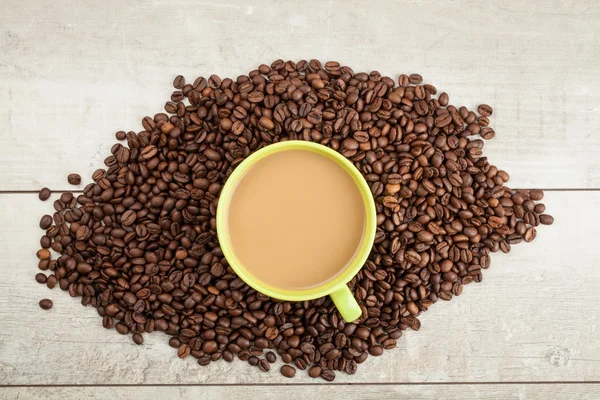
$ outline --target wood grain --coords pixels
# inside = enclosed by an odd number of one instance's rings
[[[25,400],[30,399],[63,400],[67,398],[102,400],[109,398],[115,400],[147,399],[159,396],[164,399],[189,398],[205,400],[232,399],[259,399],[270,400],[281,399],[292,400],[337,399],[343,398],[367,400],[453,400],[481,398],[488,400],[560,400],[596,400],[600,388],[600,384],[578,384],[574,385],[556,384],[530,385],[523,384],[513,385],[437,385],[433,386],[421,385],[346,385],[342,386],[324,385],[300,387],[296,386],[252,386],[166,387],[118,387],[18,388],[0,388],[0,398],[8,400]]]
[[[517,245],[509,255],[495,254],[482,283],[466,286],[462,297],[434,305],[421,319],[423,328],[418,332],[407,332],[398,342],[398,348],[366,361],[354,376],[339,374],[335,382],[348,383],[582,381],[600,381],[600,341],[595,340],[600,328],[600,304],[597,300],[600,283],[597,249],[593,244],[600,235],[600,214],[594,211],[600,208],[600,192],[550,192],[545,199],[557,222],[551,227],[541,227],[534,243]],[[3,239],[0,243],[0,339],[0,384],[109,384],[290,383],[277,372],[280,364],[274,365],[270,374],[262,373],[242,362],[217,362],[203,369],[191,358],[181,361],[167,344],[167,336],[161,333],[145,335],[145,345],[135,346],[129,337],[101,328],[101,320],[93,308],[85,308],[56,287],[53,291],[35,282],[36,264],[35,253],[41,231],[38,227],[39,216],[51,209],[51,200],[41,203],[35,195],[14,195],[0,195],[0,224],[3,228]],[[54,300],[54,309],[42,311],[36,303],[44,297]],[[303,372],[299,372],[293,383],[315,383]]]
[[[511,173],[513,187],[572,188],[600,188],[600,165],[596,158],[600,150],[600,71],[597,65],[600,58],[600,3],[592,0],[529,2],[464,0],[449,2],[425,0],[397,3],[381,0],[366,2],[358,0],[307,0],[300,7],[294,2],[169,0],[160,2],[109,0],[98,4],[74,0],[55,2],[4,0],[0,21],[0,137],[2,145],[0,190],[34,190],[46,186],[55,189],[67,189],[66,174],[79,172],[88,182],[92,172],[103,165],[117,130],[141,130],[141,118],[159,112],[172,91],[171,81],[179,72],[191,80],[200,75],[237,76],[275,58],[337,60],[359,71],[374,68],[395,78],[399,73],[421,72],[425,80],[450,93],[452,104],[474,107],[483,102],[494,106],[493,124],[498,136],[486,146],[485,153],[492,162]]]

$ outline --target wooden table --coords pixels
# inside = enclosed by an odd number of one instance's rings
[[[300,2],[233,1],[30,1],[4,0],[0,6],[0,349],[0,398],[106,398],[125,399],[159,397],[299,399],[324,398],[456,399],[463,398],[514,399],[596,399],[600,398],[600,47],[600,3],[596,1],[410,1],[308,0]],[[468,286],[460,298],[435,306],[421,318],[422,330],[404,334],[397,349],[363,363],[355,376],[339,375],[334,384],[322,384],[301,373],[292,381],[275,372],[266,375],[242,362],[217,362],[203,369],[193,359],[179,360],[163,334],[146,335],[145,345],[135,346],[131,339],[103,329],[95,309],[84,307],[57,288],[52,291],[34,281],[40,216],[53,210],[51,202],[39,202],[36,191],[45,185],[56,191],[67,190],[66,174],[77,171],[87,180],[109,152],[115,130],[139,130],[141,117],[160,111],[171,90],[172,77],[180,73],[192,80],[199,75],[235,76],[277,58],[338,60],[358,71],[376,69],[395,78],[399,73],[421,73],[426,81],[451,94],[451,103],[473,107],[483,102],[493,105],[496,139],[486,144],[485,153],[493,163],[511,173],[511,188],[546,188],[545,204],[557,222],[551,227],[541,227],[534,243],[514,246],[510,255],[496,254],[482,284]],[[54,300],[54,309],[44,313],[36,303],[45,296]]]

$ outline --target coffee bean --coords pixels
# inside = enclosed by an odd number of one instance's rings
[[[206,356],[201,356],[198,360],[198,364],[202,366],[206,366],[210,364],[211,360],[210,356],[204,355]]]
[[[39,225],[41,229],[48,229],[52,224],[53,219],[52,218],[50,215],[44,215],[41,219]]]
[[[47,200],[50,196],[51,195],[51,191],[49,188],[45,187],[41,189],[38,195],[39,199],[43,201]]]
[[[309,376],[313,378],[318,378],[320,375],[322,371],[322,370],[321,366],[317,365],[315,365],[309,369]]]
[[[53,204],[56,214],[43,217],[38,266],[49,289],[57,286],[97,308],[104,326],[132,336],[133,343],[143,343],[142,333],[166,332],[178,356],[193,356],[203,367],[221,358],[230,363],[236,356],[266,372],[277,359],[274,348],[284,362],[309,371],[309,376],[333,381],[336,369],[352,375],[368,357],[396,347],[404,329],[420,330],[419,315],[436,302],[461,295],[465,284],[482,281],[482,270],[491,267],[490,252],[509,251],[516,243],[533,241],[538,225],[553,222],[544,205],[535,203],[543,198],[542,190],[512,190],[505,186],[510,175],[490,164],[483,152],[484,140],[496,136],[490,125],[491,106],[481,105],[476,112],[449,104],[449,95],[423,83],[420,74],[400,75],[398,85],[378,72],[358,73],[335,62],[276,60],[234,80],[213,75],[187,84],[181,75],[172,82],[176,90],[160,113],[142,118],[143,131],[118,131],[115,136],[119,142],[104,161],[105,169],[97,169],[82,194],[64,193]],[[363,317],[351,324],[343,321],[328,297],[300,303],[277,301],[252,290],[232,272],[218,242],[215,219],[221,188],[237,165],[256,150],[282,140],[306,140],[326,145],[350,159],[367,181],[376,202],[377,228],[374,247],[350,289],[362,307]],[[286,374],[295,376],[296,367],[285,365]],[[60,254],[52,261],[50,249]]]
[[[416,74],[412,74],[410,75],[409,76],[409,82],[413,84],[420,84],[423,80],[421,76],[422,75]]]
[[[553,224],[554,220],[554,218],[550,215],[546,214],[542,214],[539,216],[539,220],[541,224],[545,225],[549,225]]]
[[[35,277],[36,281],[41,284],[45,284],[47,281],[47,277],[46,275],[42,273],[37,273]]]
[[[526,231],[523,237],[524,237],[525,242],[530,242],[534,240],[537,234],[537,232],[535,228],[533,227],[529,227]]]
[[[286,377],[289,378],[290,378],[294,377],[296,373],[296,369],[293,367],[289,365],[283,365],[280,370],[281,374]]]
[[[39,305],[42,309],[47,310],[51,309],[53,305],[53,302],[49,299],[42,299],[41,301],[40,299]]]
[[[124,226],[129,226],[133,225],[136,220],[137,216],[136,212],[132,210],[129,210],[125,212],[121,218],[121,221]]]
[[[495,131],[491,128],[487,127],[482,129],[481,128],[480,134],[483,139],[489,140],[494,138],[495,136]]]
[[[68,183],[72,185],[79,185],[81,182],[81,176],[78,174],[72,173],[74,174],[69,174],[67,178]]]
[[[448,105],[449,101],[449,97],[447,93],[446,92],[442,92],[439,96],[438,100],[440,104],[440,105],[444,107]]]
[[[46,249],[39,249],[36,254],[39,259],[42,260],[46,260],[50,258],[50,251]]]
[[[53,289],[56,285],[57,281],[57,279],[55,275],[49,275],[47,278],[46,284],[49,289]]]
[[[266,353],[266,358],[269,363],[273,363],[275,362],[277,358],[275,354],[271,351],[270,351]]]
[[[181,75],[177,75],[179,76],[176,76],[173,82],[173,86],[178,89],[182,89],[185,85],[185,78]]]
[[[435,126],[439,128],[446,126],[452,122],[452,118],[450,114],[442,114],[435,119]]]
[[[331,370],[327,369],[323,369],[320,375],[321,378],[328,382],[333,382],[331,381],[335,380],[335,372]]]
[[[135,344],[139,345],[143,344],[144,340],[142,335],[138,333],[134,333],[132,336],[132,339]]]
[[[492,115],[493,111],[492,107],[486,104],[482,104],[478,106],[477,110],[479,114],[485,117],[488,117]]]
[[[542,200],[544,195],[543,191],[538,189],[534,189],[534,190],[529,191],[529,195],[531,199],[532,200],[537,201]]]
[[[123,323],[117,323],[115,326],[116,331],[120,334],[126,334],[129,332],[129,328]]]
[[[259,368],[262,372],[267,372],[270,370],[270,366],[269,361],[268,361],[265,359],[261,359],[258,364]]]
[[[60,201],[64,204],[69,204],[73,198],[73,193],[69,192],[63,192],[60,197]]]
[[[186,344],[182,344],[179,348],[177,353],[179,358],[183,358],[187,357],[190,353],[191,351],[190,347]]]

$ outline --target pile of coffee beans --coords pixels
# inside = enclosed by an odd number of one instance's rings
[[[54,203],[55,213],[41,218],[40,227],[47,232],[41,239],[39,269],[50,272],[36,275],[36,280],[52,289],[55,285],[97,309],[105,328],[131,335],[135,344],[143,344],[143,334],[165,331],[180,358],[195,357],[202,366],[221,359],[230,362],[236,357],[266,372],[278,354],[286,364],[279,370],[284,377],[295,377],[298,369],[331,382],[339,371],[354,375],[360,362],[394,348],[404,329],[420,329],[419,315],[440,300],[447,301],[462,293],[464,285],[482,280],[482,271],[490,267],[490,252],[509,252],[513,245],[534,240],[538,224],[552,224],[553,218],[545,213],[542,190],[512,190],[505,185],[510,175],[490,164],[482,154],[484,140],[496,136],[489,124],[493,109],[483,103],[475,111],[451,105],[448,94],[422,82],[420,74],[400,75],[396,81],[375,71],[358,73],[333,61],[323,65],[317,60],[295,62],[278,60],[236,78],[200,77],[188,84],[182,75],[175,78],[174,91],[162,112],[142,119],[142,132],[116,132],[117,143],[105,161],[106,168],[97,170],[81,195],[65,192]],[[364,313],[355,323],[344,322],[328,297],[296,303],[272,299],[250,288],[229,268],[217,241],[215,217],[220,190],[233,169],[253,151],[283,140],[305,140],[323,144],[345,155],[364,174],[376,201],[378,227],[374,247],[366,264],[349,285]],[[80,175],[70,174],[67,182],[79,185]],[[39,305],[48,310],[53,303],[45,298]],[[43,188],[39,199],[46,200],[51,191]],[[53,259],[49,248],[60,255]]]

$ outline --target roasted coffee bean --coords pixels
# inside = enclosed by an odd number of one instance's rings
[[[43,201],[47,200],[50,196],[51,195],[51,191],[49,188],[45,187],[41,189],[38,195],[39,199]]]
[[[69,192],[63,192],[60,197],[60,201],[64,204],[69,204],[73,198],[73,193]]]
[[[258,364],[259,368],[262,372],[267,372],[270,370],[270,366],[269,361],[268,361],[265,359],[261,359]]]
[[[421,75],[417,74],[413,74],[409,75],[409,82],[413,84],[419,84],[421,83],[423,79],[422,79]]]
[[[289,365],[283,365],[280,370],[281,374],[286,377],[289,378],[290,378],[294,377],[296,373],[296,369],[293,367]]]
[[[444,107],[448,105],[449,101],[449,97],[447,93],[445,92],[443,92],[439,95],[438,100],[440,104],[440,105]]]
[[[318,365],[313,365],[309,370],[309,376],[313,378],[318,378],[320,375],[322,371],[322,367]]]
[[[329,369],[323,369],[320,375],[321,378],[328,382],[333,382],[331,381],[335,380],[335,376],[336,376],[334,371]]]
[[[486,104],[482,104],[478,106],[477,111],[479,114],[485,117],[488,117],[492,115],[493,111],[492,107]]]
[[[124,226],[129,226],[133,225],[136,220],[137,216],[135,211],[131,210],[129,210],[125,212],[121,218],[121,221]]]
[[[127,334],[129,331],[129,329],[127,325],[123,323],[117,323],[115,326],[116,331],[120,334]]]
[[[539,220],[541,224],[545,225],[549,225],[553,224],[554,220],[554,218],[550,215],[546,214],[542,214],[540,215],[539,216]]]
[[[538,189],[534,189],[529,191],[529,195],[531,199],[531,200],[538,201],[543,199],[544,195],[543,191]]]
[[[179,76],[176,76],[173,82],[173,86],[177,89],[182,89],[185,85],[185,78],[181,75],[177,75]]]
[[[275,362],[277,358],[274,352],[270,351],[266,353],[266,358],[269,363],[273,363]]]
[[[67,178],[68,183],[72,185],[79,185],[81,182],[81,176],[78,174],[72,173],[74,174],[69,174]]]
[[[51,216],[49,215],[44,215],[41,219],[39,225],[41,229],[48,229],[52,224],[53,220]]]
[[[353,374],[368,357],[396,347],[404,329],[420,329],[419,316],[436,302],[461,295],[465,284],[482,281],[482,271],[490,267],[490,252],[509,251],[515,244],[535,240],[538,225],[553,223],[541,201],[542,190],[512,190],[505,186],[510,175],[490,164],[483,152],[484,140],[496,136],[490,125],[491,107],[483,104],[475,111],[450,105],[448,94],[422,82],[420,74],[402,75],[395,81],[376,72],[358,74],[336,62],[302,61],[297,63],[276,60],[234,80],[211,75],[208,80],[200,76],[188,85],[182,75],[173,80],[174,89],[162,112],[142,118],[142,131],[118,131],[114,137],[123,142],[116,144],[81,194],[63,193],[53,204],[56,213],[39,221],[44,231],[37,254],[39,270],[50,272],[35,277],[50,288],[57,286],[97,308],[104,326],[132,336],[134,343],[143,343],[142,333],[157,330],[169,334],[169,343],[180,357],[194,356],[203,367],[221,358],[230,363],[236,356],[266,372],[279,353],[283,362],[310,371],[308,376],[334,380],[335,370]],[[215,217],[221,189],[236,166],[255,151],[278,141],[308,140],[330,147],[348,158],[366,178],[376,203],[377,221],[376,241],[366,262],[349,287],[360,304],[364,315],[352,324],[343,321],[329,297],[303,302],[279,302],[254,291],[232,272],[219,244]],[[296,368],[287,364],[281,370],[285,376],[294,376]],[[67,180],[79,185],[81,178],[72,174]],[[51,249],[60,255],[51,261]]]
[[[49,289],[53,289],[58,281],[55,275],[49,275],[47,278],[46,284]]]
[[[188,344],[182,344],[179,348],[177,353],[179,358],[184,358],[188,356],[190,354],[191,350]]]
[[[143,341],[143,336],[139,333],[135,333],[132,335],[132,339],[135,344],[139,345],[143,344],[144,340]]]
[[[36,254],[39,259],[42,260],[47,260],[50,258],[51,254],[49,250],[47,249],[39,249]]]
[[[36,281],[41,284],[45,284],[47,281],[47,277],[46,275],[42,273],[37,273],[35,277]]]
[[[47,310],[51,309],[53,305],[53,302],[49,299],[42,299],[41,301],[40,299],[39,305],[42,309]]]

